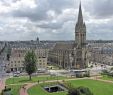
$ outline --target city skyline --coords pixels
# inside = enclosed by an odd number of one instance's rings
[[[78,14],[78,8],[80,1],[80,0],[59,0],[55,1],[51,0],[7,0],[1,0],[0,3],[1,8],[0,13],[0,40],[8,40],[12,41],[17,40],[33,40],[37,38],[37,36],[42,40],[74,40],[74,36],[75,24],[77,20]],[[87,39],[90,40],[100,40],[98,39],[105,40],[113,40],[112,36],[113,34],[112,24],[113,18],[112,6],[113,2],[112,0],[99,0],[101,1],[93,0],[81,0],[82,5],[84,21],[86,23],[87,29]]]

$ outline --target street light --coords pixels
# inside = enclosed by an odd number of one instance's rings
[[[95,64],[96,68],[96,72],[97,70],[97,64]],[[97,79],[97,73],[96,75],[96,81]]]
[[[14,83],[14,68],[13,70],[13,85]]]
[[[57,73],[57,84],[58,82],[58,71]]]

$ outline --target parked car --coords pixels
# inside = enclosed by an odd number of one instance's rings
[[[19,74],[15,74],[14,72],[13,77],[19,77]]]
[[[10,73],[11,72],[7,70],[6,73]]]

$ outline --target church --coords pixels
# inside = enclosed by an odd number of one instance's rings
[[[56,44],[53,49],[49,51],[48,58],[48,63],[54,65],[58,66],[64,69],[85,69],[87,66],[87,60],[88,62],[87,57],[86,42],[86,26],[84,21],[83,20],[82,10],[81,8],[81,4],[80,2],[79,9],[78,18],[77,22],[75,26],[75,39],[73,43],[67,43],[69,42],[65,43],[61,42],[62,43],[56,43]]]

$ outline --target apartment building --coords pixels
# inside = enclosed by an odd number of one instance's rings
[[[6,66],[6,70],[9,71],[24,71],[24,58],[27,52],[30,51],[34,50],[35,53],[37,58],[37,64],[36,62],[37,68],[38,69],[46,69],[47,65],[47,59],[48,53],[48,49],[42,48],[34,48],[36,49],[28,48],[12,48],[11,51],[10,57],[8,62]]]

